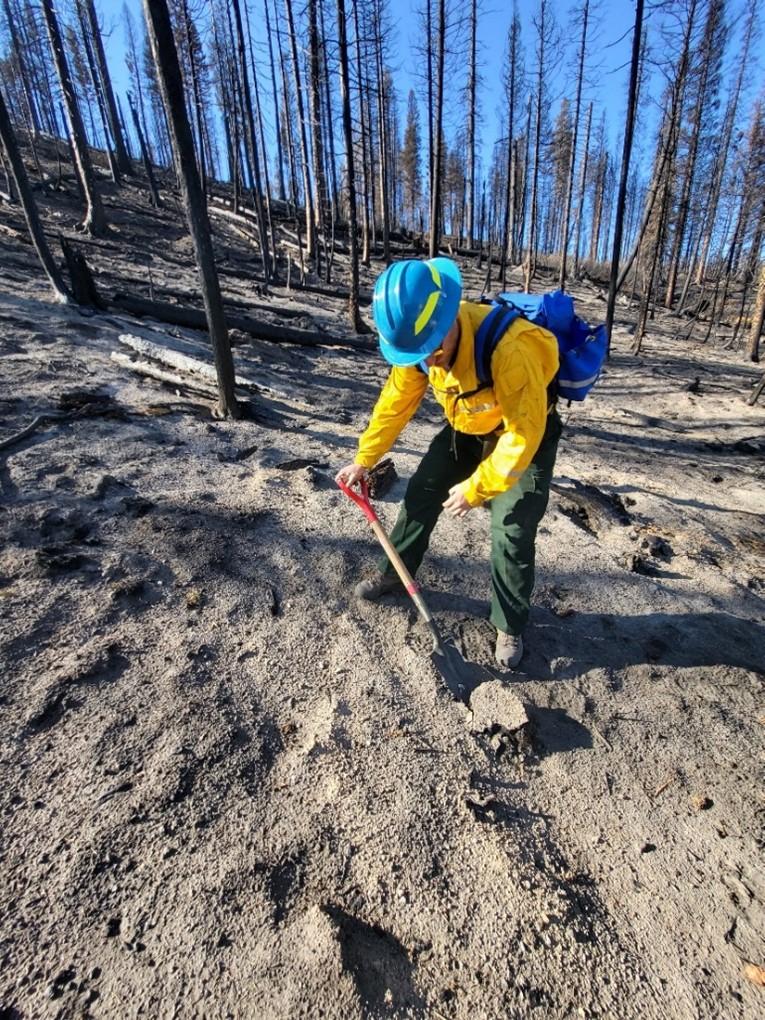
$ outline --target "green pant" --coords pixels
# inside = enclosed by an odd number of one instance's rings
[[[548,417],[546,430],[539,448],[530,465],[512,489],[495,497],[491,502],[492,528],[491,570],[492,576],[491,621],[500,631],[519,635],[527,622],[534,583],[536,530],[547,506],[558,442],[562,428],[558,413],[553,411]],[[410,481],[391,538],[411,573],[415,574],[428,547],[430,537],[451,487],[467,479],[483,459],[485,437],[454,433],[448,424],[436,435]],[[380,569],[389,576],[395,572],[386,556],[380,563]]]

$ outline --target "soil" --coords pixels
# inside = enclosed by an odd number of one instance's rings
[[[765,991],[752,977],[765,962],[765,875],[762,869],[765,630],[763,408],[745,403],[756,372],[736,349],[673,338],[684,322],[658,312],[639,358],[628,353],[636,309],[620,305],[611,362],[589,400],[561,411],[565,422],[551,502],[539,536],[537,588],[522,667],[512,675],[493,670],[489,600],[489,514],[440,521],[420,580],[439,624],[469,660],[482,665],[521,699],[530,720],[517,741],[499,740],[443,688],[429,658],[428,639],[406,597],[355,603],[351,587],[378,554],[365,519],[331,482],[335,469],[351,458],[386,370],[376,354],[338,348],[297,349],[235,335],[238,371],[288,395],[249,394],[249,419],[218,422],[204,394],[142,378],[110,358],[126,332],[211,360],[204,334],[51,304],[16,207],[0,210],[1,442],[41,415],[54,415],[0,454],[0,650],[2,865],[0,1017],[465,1018],[756,1018],[763,1014]],[[111,233],[81,246],[104,294],[127,290],[156,297],[196,291],[190,246],[175,210],[152,213],[135,183],[117,192],[104,183]],[[222,277],[226,298],[303,311],[309,326],[347,337],[343,301],[294,291],[259,295],[244,273]],[[376,505],[389,528],[408,477],[442,419],[429,401],[392,452],[398,479]],[[75,240],[76,194],[65,179],[63,192],[39,191],[48,226]],[[245,239],[216,218],[216,242],[223,267],[257,267]],[[586,282],[573,290],[583,316],[600,321],[605,306]],[[469,295],[477,296],[486,270],[462,261]]]

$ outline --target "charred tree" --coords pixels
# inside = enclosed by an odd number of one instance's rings
[[[264,6],[266,34],[268,41],[271,77],[275,122],[275,129],[277,153],[277,172],[280,200],[285,201],[286,195],[284,172],[284,159],[281,134],[281,126],[279,108],[279,98],[277,86],[272,37],[270,23],[269,0],[263,0]]]
[[[363,328],[359,310],[359,262],[357,228],[354,151],[351,110],[347,32],[345,6],[345,0],[337,0],[337,17],[342,115],[346,153],[349,224],[350,271],[349,317],[353,328],[358,334]]]
[[[753,362],[759,362],[759,349],[760,339],[765,323],[765,262],[762,263],[760,273],[758,290],[754,308],[748,350],[748,358]]]
[[[86,13],[97,68],[105,103],[109,129],[114,146],[116,160],[120,173],[128,176],[131,172],[131,166],[120,122],[112,84],[104,51],[103,42],[95,8],[94,0],[77,0]]]
[[[435,88],[435,110],[428,111],[435,120],[434,127],[433,156],[430,186],[430,231],[429,258],[435,258],[438,252],[441,230],[441,179],[444,161],[443,142],[444,67],[445,53],[446,17],[445,0],[438,0],[437,54]]]
[[[287,17],[289,40],[297,108],[303,178],[306,224],[307,255],[309,259],[316,256],[316,237],[309,155],[306,127],[307,119],[305,113],[296,31],[292,7],[292,0],[283,0]]]
[[[382,6],[380,0],[375,0],[374,9],[374,42],[377,83],[377,114],[379,142],[380,207],[382,223],[383,258],[387,265],[390,261],[390,195],[388,117],[387,91],[383,63]]]
[[[516,7],[514,9],[508,36],[508,58],[506,84],[508,123],[507,145],[508,149],[508,172],[506,176],[504,207],[503,240],[500,251],[500,276],[502,288],[506,287],[506,264],[515,265],[515,221],[517,158],[517,145],[515,141],[515,114],[518,100],[520,56],[520,38],[521,26]]]
[[[675,220],[664,303],[666,308],[672,308],[684,245],[702,129],[706,121],[710,96],[714,91],[710,83],[716,83],[715,69],[716,57],[720,59],[720,38],[723,13],[723,0],[709,0],[706,23],[701,47],[697,55],[695,90],[687,152],[684,164],[682,181]]]
[[[469,67],[467,89],[467,105],[468,109],[466,146],[467,150],[466,215],[467,244],[472,250],[474,238],[475,192],[476,148],[475,144],[476,116],[477,71],[476,60],[477,12],[477,0],[470,0],[470,28],[469,51]],[[509,139],[512,143],[512,132]]]
[[[362,248],[361,261],[364,266],[369,266],[370,260],[370,243],[371,227],[370,204],[369,169],[370,161],[367,157],[367,137],[363,69],[365,65],[362,62],[358,10],[358,0],[353,0],[354,31],[356,60],[356,70],[358,81],[358,100],[360,125],[362,200]]]
[[[143,0],[151,48],[158,72],[167,111],[176,163],[179,168],[184,206],[194,247],[201,288],[218,377],[219,411],[223,416],[239,417],[240,412],[234,389],[234,369],[214,258],[207,208],[196,163],[193,140],[186,109],[178,57],[166,0]]]
[[[565,290],[566,284],[568,248],[570,229],[570,220],[575,172],[584,70],[590,11],[590,0],[584,0],[581,10],[582,29],[579,46],[576,92],[572,126],[571,146],[568,167],[562,231],[561,261],[558,285],[560,290]],[[642,18],[642,0],[638,0],[641,10]]]
[[[106,109],[106,102],[96,64],[89,26],[86,20],[84,6],[77,4],[77,13],[80,24],[82,41],[90,80],[105,134],[104,145],[113,181],[117,186],[121,185],[122,174],[112,142],[110,135],[109,121]]]
[[[86,210],[82,228],[86,232],[96,235],[103,233],[106,227],[106,220],[99,193],[96,187],[94,173],[87,144],[85,132],[70,73],[62,38],[54,8],[53,0],[41,0],[52,53],[64,101],[77,176],[86,202]]]
[[[132,93],[128,92],[127,99],[138,141],[142,161],[148,184],[151,204],[156,208],[160,208],[162,204],[153,170],[150,156],[144,136],[139,116],[133,101]]]
[[[542,120],[544,103],[545,77],[547,52],[551,39],[549,0],[539,0],[538,13],[533,20],[537,35],[536,55],[537,59],[536,82],[536,108],[534,134],[534,160],[531,184],[529,233],[526,260],[524,268],[524,289],[529,293],[536,266],[539,175],[541,154],[540,149]]]
[[[750,55],[755,29],[758,4],[757,0],[749,0],[742,43],[737,58],[739,70],[729,96],[712,172],[712,183],[706,208],[704,225],[696,274],[696,283],[701,285],[705,273],[717,220],[717,213],[722,193],[723,183],[730,159],[732,143],[745,76],[751,66]]]
[[[61,303],[68,303],[69,296],[61,273],[52,255],[46,240],[36,205],[7,109],[2,91],[0,91],[0,139],[10,167],[10,171],[22,206],[32,240],[41,263],[50,283],[55,299]]]
[[[30,121],[30,125],[33,133],[38,134],[41,129],[40,117],[35,96],[31,84],[30,77],[23,45],[13,12],[11,8],[9,0],[3,0],[3,7],[8,25],[12,49],[18,70]]]
[[[241,83],[241,93],[244,117],[247,128],[245,135],[251,166],[253,194],[263,270],[266,283],[271,277],[271,264],[260,174],[260,166],[251,95],[240,6],[240,0],[232,0],[238,58],[238,65]]]
[[[323,140],[321,126],[320,59],[320,46],[317,10],[317,0],[308,0],[308,21],[310,84],[310,99],[313,169],[315,191],[314,196],[314,223],[324,250],[326,282],[330,283],[331,261],[328,248],[328,196],[325,169]],[[319,261],[317,251],[317,267]]]
[[[634,127],[641,54],[641,47],[644,0],[636,0],[635,17],[627,109],[622,155],[619,189],[617,197],[615,227],[610,272],[610,279],[606,319],[606,329],[609,353],[614,315],[619,263],[621,251],[624,218]]]

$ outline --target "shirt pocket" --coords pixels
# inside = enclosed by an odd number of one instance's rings
[[[459,399],[459,409],[466,415],[471,418],[481,415],[500,415],[501,411],[493,389],[485,388],[471,395],[463,397]]]

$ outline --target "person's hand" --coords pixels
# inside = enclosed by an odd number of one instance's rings
[[[448,499],[442,505],[444,510],[456,517],[464,517],[472,508],[471,504],[467,501],[462,491],[461,484],[450,487]]]
[[[352,462],[342,467],[337,473],[335,477],[336,484],[342,482],[350,488],[356,485],[367,475],[367,469],[363,466]]]

